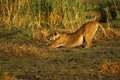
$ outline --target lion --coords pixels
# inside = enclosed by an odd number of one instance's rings
[[[84,46],[82,47],[87,48],[91,47],[92,43],[92,40],[99,26],[106,37],[107,36],[106,33],[105,29],[103,27],[99,22],[95,21],[89,21],[85,23],[78,29],[78,30],[72,33],[64,34],[57,34],[55,35],[51,38],[49,38],[55,41],[50,45],[49,44],[49,48],[57,48],[62,46],[67,47],[71,47]]]

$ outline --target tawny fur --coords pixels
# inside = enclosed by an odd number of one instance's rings
[[[56,48],[62,46],[68,47],[72,47],[81,46],[81,45],[85,47],[86,48],[87,48],[91,47],[92,43],[92,41],[93,37],[96,32],[99,26],[104,34],[105,36],[106,34],[106,33],[104,29],[100,23],[95,21],[90,21],[85,23],[77,30],[78,31],[68,34],[59,34],[55,36],[52,37],[57,39],[55,41],[55,42],[48,47],[51,48]]]

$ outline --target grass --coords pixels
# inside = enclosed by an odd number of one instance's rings
[[[29,28],[32,33],[28,33],[29,37],[35,39],[39,36],[39,31],[43,29],[41,28],[46,28],[48,30],[52,30],[52,31],[57,29],[58,28],[70,29],[72,31],[76,30],[79,26],[77,26],[81,24],[87,19],[82,15],[84,14],[86,16],[85,8],[82,7],[87,7],[87,5],[85,6],[81,4],[83,4],[82,0],[81,2],[77,0],[73,1],[69,0],[64,1],[60,0],[59,1],[57,0],[52,1],[50,0],[38,1],[40,0],[21,0],[13,1],[15,0],[10,1],[6,0],[1,0],[0,3],[1,7],[0,9],[1,13],[0,16],[1,25],[0,23],[1,28],[4,28],[0,32],[5,33],[12,33],[10,32],[14,29],[13,28],[19,29],[18,30],[22,28],[23,29],[27,27],[28,28],[29,26]],[[89,5],[89,7],[93,7],[91,6]],[[59,2],[61,3],[58,3]],[[12,5],[9,5],[10,4]]]
[[[23,50],[19,49],[19,46],[17,45],[9,45],[8,49],[6,45],[5,49],[1,49],[0,56],[0,63],[5,71],[6,73],[7,71],[8,75],[13,76],[19,80],[19,79],[28,80],[37,80],[35,79],[42,80],[62,80],[60,79],[67,80],[92,80],[96,79],[115,80],[119,80],[120,68],[120,57],[119,53],[120,47],[119,48],[120,42],[118,41],[102,41],[104,42],[100,42],[94,43],[94,44],[91,48],[87,49],[77,48],[66,48],[50,49],[37,47],[38,49],[38,51],[32,53],[24,47]],[[23,55],[18,55],[18,53],[20,53]],[[14,46],[16,50],[13,50]],[[28,44],[26,47],[29,48]],[[30,48],[31,50],[34,48]],[[17,49],[17,53],[15,52]],[[42,50],[43,48],[44,50],[44,51]],[[24,50],[25,48],[25,52]],[[41,52],[40,50],[41,48]],[[22,50],[22,54],[21,52]]]
[[[2,69],[1,65],[0,67],[0,80],[18,80],[13,76],[9,76],[7,72],[6,73],[4,69]]]
[[[120,48],[119,23],[119,19],[111,23],[112,27],[116,30],[106,30],[108,35],[111,39],[110,40],[106,39],[104,39],[104,37],[101,33],[96,37],[99,39],[94,42],[92,47],[88,49],[78,48],[66,48],[48,49],[47,45],[49,41],[46,40],[46,36],[56,31],[61,32],[71,32],[75,31],[79,28],[81,24],[88,20],[85,16],[89,15],[87,11],[94,9],[98,7],[97,5],[85,4],[84,2],[77,0],[58,0],[51,0],[45,0],[42,2],[39,0],[0,0],[0,13],[1,11],[0,18],[0,80],[119,80],[120,78],[120,56],[119,52]]]

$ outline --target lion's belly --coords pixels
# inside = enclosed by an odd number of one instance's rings
[[[83,35],[81,35],[75,43],[77,47],[78,46],[79,46],[83,44]]]
[[[73,39],[66,44],[67,47],[74,47],[79,46],[83,44],[83,35],[80,36],[80,37],[75,40],[76,39]]]

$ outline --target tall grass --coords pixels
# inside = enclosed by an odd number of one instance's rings
[[[39,13],[40,6],[39,8],[40,4],[39,6],[40,1],[38,0],[0,0],[0,10],[1,14],[0,15],[1,16],[0,19],[1,24],[0,22],[1,33],[4,34],[10,34],[11,32],[13,33],[18,31],[18,33],[20,29],[22,31],[28,29],[29,31],[30,32],[26,33],[29,37],[34,38],[34,34],[36,34],[33,32],[36,32],[35,29],[40,27],[40,11]]]
[[[58,28],[62,29],[60,28],[66,29],[70,29],[68,30],[74,31],[78,28],[79,28],[82,23],[86,21],[86,16],[88,13],[86,12],[87,8],[85,7],[92,7],[92,5],[86,5],[88,4],[83,2],[85,1],[81,0],[53,0],[55,1],[51,0],[46,0],[47,3],[51,6],[52,6],[52,10],[49,16],[48,24],[51,29],[60,29]]]
[[[71,32],[74,31],[79,28],[79,27],[82,23],[86,21],[87,18],[85,17],[88,13],[86,12],[87,8],[87,7],[92,8],[93,8],[92,5],[86,5],[88,4],[83,2],[85,1],[81,0],[0,0],[0,28],[1,35],[4,34],[9,34],[15,31],[16,32],[20,30],[24,32],[22,34],[29,36],[28,37],[28,38],[37,40],[41,40],[40,35],[41,37],[41,30],[44,28],[51,31],[57,30],[61,29],[64,31],[65,29],[71,31]]]

